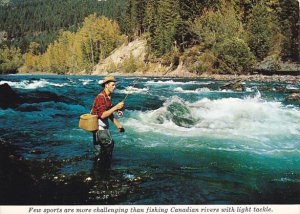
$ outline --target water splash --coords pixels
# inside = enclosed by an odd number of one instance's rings
[[[185,90],[181,87],[178,87],[174,89],[175,92],[184,93],[195,93],[197,94],[203,92],[211,92],[211,91],[210,89],[206,87],[202,88],[198,88],[194,90]]]
[[[198,139],[204,138],[227,139],[231,142],[235,141],[244,144],[244,151],[247,147],[260,149],[256,152],[276,152],[278,148],[281,151],[290,151],[294,149],[296,153],[300,147],[299,143],[295,139],[300,139],[300,112],[298,108],[284,106],[279,102],[269,102],[262,100],[259,92],[253,97],[248,96],[242,99],[238,98],[225,98],[213,100],[206,98],[200,100],[192,103],[185,101],[177,97],[173,97],[166,101],[162,107],[153,111],[141,112],[132,112],[131,119],[125,120],[125,125],[132,128],[138,132],[152,132],[161,134],[167,136],[177,136],[188,137]],[[226,147],[226,149],[231,149],[234,147]],[[220,148],[213,146],[213,149]]]
[[[0,85],[6,83],[10,85],[10,86],[14,88],[27,89],[34,89],[41,88],[49,86],[62,87],[70,85],[67,83],[52,83],[44,79],[39,79],[41,80],[35,80],[31,81],[27,80],[24,80],[20,82],[6,81],[0,81]]]
[[[146,93],[150,90],[147,88],[140,88],[129,86],[127,87],[125,88],[127,89],[122,90],[118,90],[117,88],[116,92],[118,93],[131,94],[135,94]]]
[[[176,81],[170,80],[164,81],[160,80],[156,81],[152,80],[150,80],[145,83],[145,84],[150,85],[189,85],[193,84],[200,85],[207,85],[212,83],[214,82],[207,81],[205,82],[191,81],[184,82],[180,81]]]

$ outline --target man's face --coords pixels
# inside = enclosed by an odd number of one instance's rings
[[[116,86],[116,83],[114,82],[110,82],[106,84],[106,86],[110,93],[112,93],[114,90]]]

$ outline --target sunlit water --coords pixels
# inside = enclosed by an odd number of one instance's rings
[[[300,88],[300,86],[280,83],[245,82],[245,92],[237,92],[229,90],[221,90],[219,87],[229,82],[209,80],[185,79],[141,78],[136,87],[130,87],[136,78],[120,77],[113,98],[114,104],[121,100],[129,93],[126,103],[126,110],[120,121],[125,127],[125,133],[118,133],[115,127],[111,126],[113,137],[116,142],[111,171],[123,174],[124,179],[147,176],[146,180],[139,184],[138,192],[134,192],[118,202],[122,204],[213,204],[246,203],[300,203],[300,108],[298,103],[288,103],[284,99],[287,95],[275,91],[267,92],[258,90],[262,86],[271,88],[278,86],[289,88]],[[94,98],[102,90],[98,82],[101,77],[79,76],[1,76],[0,84],[7,83],[18,93],[29,94],[35,92],[37,97],[48,91],[59,96],[59,100],[48,100],[41,102],[27,102],[15,109],[0,109],[0,125],[1,137],[23,148],[25,158],[38,160],[49,159],[69,159],[77,157],[87,157],[65,164],[60,170],[61,174],[70,174],[94,171],[92,137],[90,133],[78,128],[78,119],[80,115],[89,112]]]

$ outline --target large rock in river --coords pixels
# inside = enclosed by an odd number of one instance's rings
[[[290,95],[285,98],[286,101],[295,101],[300,102],[300,93],[294,93]]]
[[[239,81],[233,81],[235,82],[231,82],[225,85],[220,87],[221,90],[228,90],[241,91],[245,91],[245,88],[243,83]]]
[[[13,108],[17,106],[20,102],[20,98],[17,93],[13,90],[12,89],[7,83],[5,83],[0,85],[0,108],[4,109],[9,108]]]
[[[32,91],[24,93],[25,92],[15,92],[7,83],[3,83],[5,84],[0,85],[0,108],[4,109],[11,108],[16,108],[20,105],[26,103],[34,103],[49,102],[53,101],[54,102],[66,102],[70,103],[75,101],[68,98],[69,97],[60,96],[55,93],[48,91]],[[33,109],[36,110],[38,109]]]

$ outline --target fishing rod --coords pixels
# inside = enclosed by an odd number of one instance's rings
[[[129,85],[129,89],[126,94],[123,100],[121,101],[125,103],[125,101],[129,95],[130,93],[128,92],[130,92],[132,88],[134,88],[136,84],[140,81],[141,78],[139,78],[135,80],[134,81],[130,87]],[[123,111],[122,110],[118,110],[117,113],[118,117],[122,117],[123,115]]]
[[[136,84],[140,81],[140,78],[139,78],[135,80],[131,86],[129,86],[129,89],[130,89],[134,88]],[[124,103],[127,98],[129,94],[130,90],[129,90],[128,90],[125,97],[124,97],[123,101]]]

